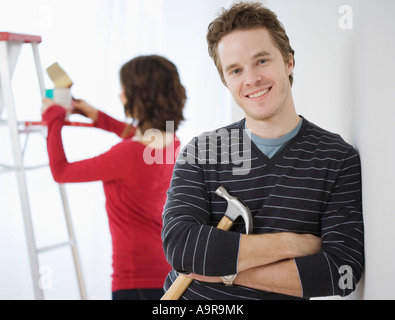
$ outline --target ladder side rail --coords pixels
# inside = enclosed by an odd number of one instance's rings
[[[86,291],[83,278],[83,274],[77,247],[77,243],[74,230],[67,197],[66,188],[65,184],[58,184],[61,196],[67,228],[74,262],[75,269],[79,287],[80,294],[82,301],[87,299]]]
[[[7,68],[8,67],[10,74],[10,76],[12,79],[15,68],[16,63],[21,51],[22,43],[18,42],[14,43],[15,44],[10,46],[6,44],[8,42],[0,41],[2,47],[4,47],[1,52],[0,55],[0,59],[8,62]],[[0,118],[4,107],[4,98],[2,97],[2,93],[0,89]],[[1,79],[0,81],[0,87],[1,85]]]
[[[38,258],[36,252],[36,243],[30,209],[26,179],[19,136],[18,126],[16,117],[15,106],[12,91],[12,71],[10,68],[9,59],[8,42],[0,41],[0,57],[2,58],[0,61],[0,82],[3,100],[7,113],[8,123],[12,146],[14,161],[14,165],[17,177],[17,181],[24,224],[31,272],[33,283],[34,295],[36,299],[44,300],[44,294],[39,285],[40,281],[39,264]],[[15,42],[13,45],[17,45]]]
[[[69,207],[65,185],[59,183],[59,188],[61,196],[64,214],[68,232],[74,263],[75,270],[78,282],[81,299],[86,300],[86,291],[84,283],[82,270],[76,242],[76,239]],[[36,42],[31,42],[32,46],[33,52],[40,89],[41,94],[41,98],[44,99],[45,95],[45,87],[40,57],[39,55],[38,44],[40,44]]]
[[[38,47],[38,43],[36,42],[31,42],[32,46],[33,54],[35,62],[36,70],[39,84],[41,96],[42,101],[45,97],[45,85],[42,70],[43,70],[42,67],[39,52]]]
[[[86,300],[86,291],[84,283],[82,270],[80,260],[76,243],[76,239],[69,207],[65,185],[59,183],[59,188],[61,196],[64,214],[71,247],[74,263],[75,270],[78,282],[81,299]],[[41,94],[41,98],[44,99],[45,95],[45,86],[42,71],[41,61],[38,48],[39,43],[35,42],[31,42],[32,46],[33,52],[39,84]]]
[[[13,98],[12,81],[16,63],[22,47],[23,41],[19,41],[0,41],[0,117],[3,106],[5,106],[7,111],[7,123],[9,128],[13,154],[14,158],[14,167],[6,168],[2,171],[9,171],[11,169],[16,172],[26,236],[30,266],[33,282],[34,295],[36,299],[44,299],[44,293],[40,286],[40,276],[38,254],[45,251],[52,250],[65,245],[69,245],[72,251],[74,265],[77,277],[80,294],[82,299],[86,300],[86,292],[83,279],[83,274],[77,248],[75,236],[66,193],[65,185],[58,184],[61,196],[69,239],[67,242],[40,249],[37,248],[34,234],[34,230],[29,201],[26,177],[25,172],[30,168],[24,167],[24,153],[29,136],[30,130],[25,131],[20,130],[16,115],[15,103]],[[32,46],[34,59],[40,90],[41,98],[44,99],[45,95],[45,87],[38,47],[41,39],[35,38],[28,41]],[[22,149],[22,144],[20,138],[20,133],[26,133],[25,144]]]

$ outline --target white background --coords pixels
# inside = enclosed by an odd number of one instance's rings
[[[393,39],[395,2],[388,0],[369,1],[365,0],[269,0],[264,3],[277,13],[286,28],[296,55],[295,81],[293,91],[298,113],[320,126],[340,134],[358,149],[362,158],[366,253],[366,266],[363,278],[350,299],[394,299],[394,277],[395,253],[391,233],[395,223],[392,197],[395,174],[392,164],[395,110],[393,83],[395,47]],[[188,94],[188,102],[185,112],[186,120],[178,134],[184,144],[194,135],[227,124],[242,117],[220,80],[207,52],[205,37],[208,24],[217,14],[222,6],[228,7],[231,1],[219,0],[25,0],[0,0],[0,31],[34,34],[43,36],[40,52],[43,69],[58,61],[74,81],[73,95],[82,98],[118,119],[124,119],[123,108],[119,101],[119,70],[122,64],[137,55],[154,53],[164,55],[177,65]],[[111,299],[111,246],[101,182],[66,185],[89,299]],[[16,181],[15,173],[2,173],[0,177],[0,299],[34,299]],[[47,168],[28,172],[30,198],[38,245],[43,246],[65,239],[66,235],[57,190]],[[26,44],[17,63],[14,79],[14,90],[18,116],[22,120],[40,120],[40,100],[31,51]],[[39,256],[41,264],[50,271],[51,280],[45,294],[47,299],[79,299],[69,251],[63,249]],[[111,135],[95,129],[67,128],[63,131],[64,142],[69,162],[96,155],[105,151],[119,140]],[[38,135],[30,138],[25,158],[28,165],[47,162],[44,138]],[[7,128],[0,128],[0,163],[13,163]],[[345,13],[339,10],[344,4],[351,8],[353,21],[345,19]],[[51,88],[51,82],[46,77],[46,86]]]

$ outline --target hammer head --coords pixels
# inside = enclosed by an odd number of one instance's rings
[[[233,196],[232,197],[222,185],[214,192],[218,195],[226,200],[228,204],[227,209],[225,213],[225,216],[234,222],[240,215],[243,219],[246,227],[246,234],[251,234],[253,227],[253,219],[250,211],[248,207],[239,199]]]

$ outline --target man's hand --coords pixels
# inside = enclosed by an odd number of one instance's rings
[[[240,272],[252,268],[265,265],[286,259],[290,259],[315,254],[321,250],[321,238],[308,234],[299,234],[287,232],[281,232],[283,233],[278,233],[254,235],[242,235],[241,239],[238,264],[238,271]]]

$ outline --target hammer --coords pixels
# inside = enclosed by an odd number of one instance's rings
[[[243,218],[246,226],[246,234],[251,234],[253,226],[253,219],[251,213],[249,209],[242,201],[235,197],[231,196],[223,186],[221,186],[214,192],[218,195],[226,200],[228,205],[224,216],[221,220],[217,226],[217,228],[226,231],[230,230],[233,225],[235,220],[240,216]],[[180,274],[169,289],[163,296],[160,300],[178,300],[183,294],[192,282],[192,279]]]

